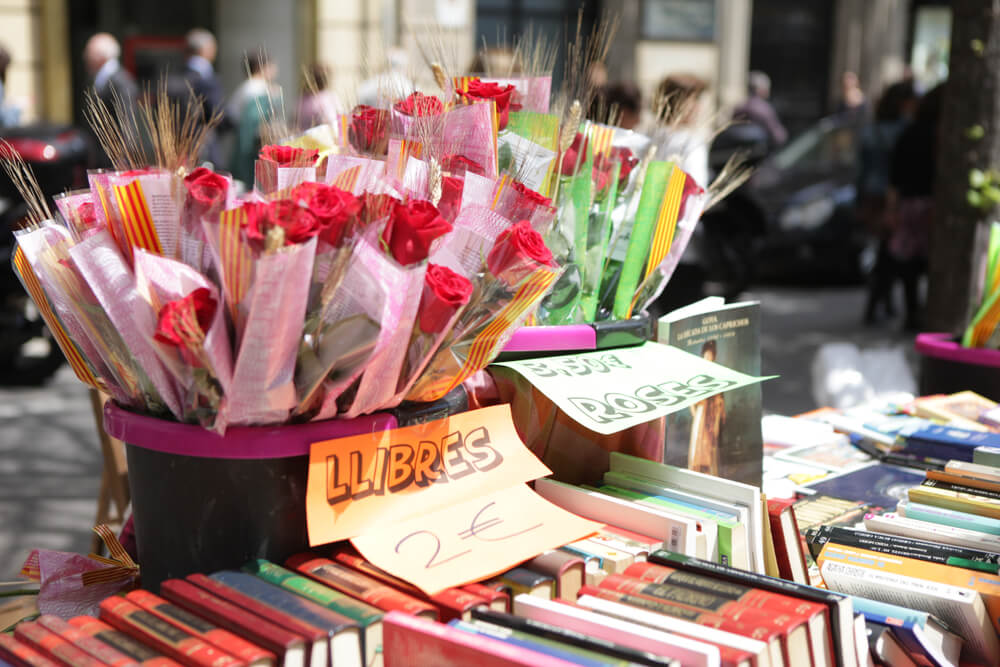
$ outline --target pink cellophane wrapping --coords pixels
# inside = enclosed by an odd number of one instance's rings
[[[231,387],[225,406],[224,419],[216,420],[223,425],[241,425],[283,423],[296,404],[294,374],[297,352],[302,337],[304,319],[312,274],[316,240],[312,239],[305,243],[286,247],[257,259],[252,291],[249,295],[248,318],[237,356]]]
[[[267,195],[293,187],[303,182],[316,181],[317,177],[317,170],[315,165],[310,166],[306,165],[290,167],[281,166],[275,161],[258,158],[255,162],[255,177],[254,190],[260,194]]]
[[[111,175],[109,181],[112,186],[124,186],[138,181],[164,256],[173,257],[177,256],[177,247],[180,236],[180,203],[184,200],[181,191],[183,186],[176,174],[163,170],[137,170]]]
[[[41,584],[37,599],[39,611],[43,614],[52,614],[64,619],[82,615],[97,616],[99,602],[132,586],[132,579],[112,581],[84,586],[82,576],[85,572],[106,569],[108,565],[91,559],[79,554],[46,550],[37,550],[30,555],[28,560],[37,559]]]
[[[52,197],[60,213],[65,220],[74,240],[79,241],[104,228],[105,222],[100,210],[100,203],[95,200],[90,190],[79,190]],[[85,226],[81,220],[77,210],[88,203],[94,207],[94,211],[97,218],[93,225]]]
[[[462,208],[453,225],[452,231],[445,235],[433,250],[429,259],[430,263],[443,265],[471,279],[475,277],[484,267],[485,259],[497,236],[511,225],[511,221],[483,206],[469,205]]]
[[[235,190],[231,175],[221,174],[226,179],[228,186],[226,192],[226,198],[222,205],[203,212],[198,204],[185,192],[183,202],[181,220],[182,237],[179,243],[178,258],[201,273],[208,274],[211,269],[213,258],[211,250],[207,243],[204,221],[217,221],[219,213],[223,210],[231,208],[235,205]]]
[[[514,222],[522,220],[528,220],[534,229],[544,236],[548,231],[555,219],[557,210],[552,206],[534,202],[527,196],[519,192],[512,186],[510,181],[501,178],[496,184],[491,200],[495,202],[493,209]]]
[[[445,145],[437,153],[445,152],[460,155],[482,166],[487,177],[496,178],[498,174],[497,169],[497,148],[493,122],[493,103],[490,101],[458,106],[445,114],[443,141]]]
[[[429,170],[428,163],[422,160],[412,157],[407,160],[406,168],[403,175],[402,184],[405,191],[412,197],[423,199],[429,199],[428,184],[428,178]]]
[[[182,298],[199,288],[208,289],[217,306],[212,322],[206,334],[203,349],[211,367],[209,372],[218,380],[224,395],[228,395],[232,379],[232,366],[231,349],[224,317],[225,310],[216,286],[202,275],[183,263],[142,251],[137,251],[135,267],[137,285],[140,293],[153,308]],[[179,359],[175,348],[161,343],[156,343],[162,359],[178,381],[182,391],[194,391],[191,381],[191,369]],[[184,399],[183,405],[190,405],[192,401]]]
[[[462,195],[462,208],[473,205],[487,206],[491,206],[496,186],[496,179],[483,176],[467,171],[464,176],[464,183]]]
[[[551,95],[551,76],[537,76],[535,77],[515,77],[511,78],[489,77],[481,77],[482,82],[492,82],[502,85],[515,85],[515,90],[512,102],[520,105],[522,111],[530,111],[548,114]]]
[[[464,308],[457,309],[440,333],[432,336],[420,332],[418,322],[414,327],[414,335],[418,336],[416,340],[412,338],[406,351],[407,361],[402,368],[409,370],[401,373],[397,385],[397,391],[388,405],[394,407],[403,401],[418,379],[425,368],[429,365],[437,351],[461,316]],[[419,322],[419,312],[417,319]]]
[[[129,349],[166,406],[178,420],[183,415],[177,388],[155,351],[153,337],[156,327],[156,316],[151,307],[141,298],[136,289],[133,273],[107,232],[100,232],[74,246],[70,251],[73,260]],[[151,398],[146,404],[155,405],[156,400]]]
[[[387,296],[380,321],[381,328],[374,353],[361,377],[359,388],[352,404],[343,416],[351,418],[394,405],[387,405],[394,395],[422,294],[426,263],[405,267],[401,266],[371,242],[362,242],[356,250],[360,260],[383,285]]]
[[[117,206],[114,195],[111,189],[111,179],[115,172],[108,170],[89,170],[88,175],[88,181],[95,206],[95,212],[104,223],[105,227],[122,252],[125,253],[130,249],[123,247],[124,231],[121,220],[121,215]]]
[[[385,162],[367,158],[345,155],[329,155],[327,165],[325,184],[332,184],[357,196],[367,191],[377,193],[385,175]]]

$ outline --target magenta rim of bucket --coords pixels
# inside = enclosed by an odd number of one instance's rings
[[[916,335],[915,348],[918,353],[930,357],[960,363],[994,367],[1000,368],[1000,351],[981,348],[966,348],[957,343],[952,335],[948,333],[923,333]]]
[[[593,350],[597,348],[596,331],[592,326],[584,324],[544,326],[532,326],[522,327],[516,330],[504,348],[503,352],[563,351],[584,350]]]
[[[312,443],[345,437],[380,432],[398,427],[395,416],[389,413],[378,413],[349,420],[330,420],[303,424],[229,428],[224,437],[196,425],[175,422],[129,412],[109,400],[104,406],[104,428],[108,435],[135,447],[171,454],[204,458],[239,459],[259,459],[282,458],[308,455]]]

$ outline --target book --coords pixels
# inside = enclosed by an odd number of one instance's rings
[[[619,549],[605,543],[584,539],[561,546],[560,550],[580,558],[595,558],[602,569],[609,573],[619,573],[635,561],[635,555]]]
[[[554,550],[542,554],[524,563],[523,567],[552,578],[555,583],[555,597],[564,600],[575,601],[578,593],[585,581],[585,563],[583,559],[559,550]]]
[[[185,580],[173,579],[162,583],[160,587],[161,595],[175,604],[188,610],[207,620],[231,631],[274,653],[281,661],[282,667],[305,667],[307,655],[306,648],[306,639],[270,621],[225,600]]]
[[[968,652],[968,658],[992,665],[1000,663],[1000,646],[982,599],[975,591],[928,579],[902,575],[878,569],[871,569],[842,562],[826,561],[821,564],[821,572],[826,582],[831,588],[863,597],[930,611],[947,623],[949,627],[966,640],[964,649]]]
[[[324,657],[317,654],[317,646],[325,647],[324,656],[330,657],[332,663],[365,665],[361,639],[361,631],[358,625],[351,619],[282,588],[269,583],[246,572],[232,571],[221,571],[212,574],[209,578],[239,593],[293,617],[309,626],[320,628],[328,638],[324,643],[312,638],[312,651],[310,657],[310,667],[314,667],[314,660],[323,660],[322,664],[327,664]],[[199,580],[187,579],[200,585]],[[275,616],[274,621],[285,624]]]
[[[748,608],[764,610],[776,615],[788,615],[804,620],[809,634],[809,644],[814,666],[833,665],[832,648],[828,641],[829,626],[826,617],[826,606],[777,593],[655,563],[638,563],[626,570],[625,575],[647,582],[680,586],[729,600]]]
[[[997,407],[997,403],[971,391],[966,391],[950,395],[921,397],[914,400],[915,413],[919,416],[943,422],[947,425],[974,431],[983,431],[990,430],[989,426],[981,420],[983,414]]]
[[[370,563],[362,557],[344,548],[340,548],[332,554],[335,560],[373,578],[377,579],[408,594],[428,601],[438,607],[440,617],[444,621],[460,618],[468,619],[471,609],[476,606],[489,604],[488,600],[465,590],[452,588],[433,595],[428,596],[414,586],[384,571]]]
[[[780,576],[786,579],[804,584],[809,584],[809,575],[794,508],[795,501],[788,499],[768,499],[769,524]]]
[[[551,576],[522,567],[515,567],[484,583],[485,585],[504,590],[511,597],[524,593],[548,599],[554,598],[555,581]],[[471,617],[475,617],[474,610]]]
[[[872,462],[872,456],[851,444],[850,438],[842,434],[834,433],[827,442],[818,444],[810,444],[789,448],[775,454],[775,459],[796,463],[800,463],[821,468],[833,472],[849,470],[864,466]]]
[[[733,582],[821,604],[827,607],[827,618],[831,629],[830,638],[839,667],[857,667],[850,657],[853,653],[854,641],[852,627],[854,615],[850,596],[824,589],[728,567],[664,550],[660,550],[650,555],[650,561],[656,563],[714,577],[720,580]]]
[[[647,665],[654,667],[674,664],[674,657],[640,649],[622,643],[615,639],[601,637],[549,622],[483,609],[476,609],[472,614],[474,621],[482,621],[495,626],[573,646],[621,660],[628,664]],[[702,664],[708,664],[709,659],[703,655]],[[714,653],[708,646],[708,654]],[[568,605],[560,605],[569,608]]]
[[[361,648],[365,665],[379,664],[381,643],[381,619],[384,614],[381,610],[264,559],[258,559],[244,565],[244,571],[254,575],[269,583],[276,585],[301,596],[346,618],[357,624],[360,630]]]
[[[276,663],[276,655],[227,630],[207,621],[185,609],[171,603],[159,596],[145,590],[136,590],[125,594],[127,599],[165,621],[229,654],[251,667],[270,667]]]
[[[802,488],[803,492],[862,502],[872,507],[887,508],[894,508],[899,500],[906,498],[906,493],[910,488],[918,485],[924,480],[924,476],[911,470],[897,466],[877,462],[872,464],[805,484]]]
[[[934,425],[905,432],[904,450],[911,453],[948,460],[974,461],[974,449],[981,446],[1000,447],[1000,433],[968,430],[951,426],[942,426]]]
[[[723,596],[677,585],[651,583],[619,575],[610,575],[600,584],[600,588],[681,607],[691,610],[732,617],[760,626],[768,626],[778,631],[783,638],[783,648],[788,665],[814,664],[806,619],[783,614],[778,615],[766,610],[745,605]]]
[[[928,613],[860,597],[853,597],[854,609],[863,615],[867,621],[874,622],[891,627],[895,636],[914,659],[921,664],[936,667],[957,666],[963,642],[961,638],[948,630],[937,618]]]
[[[981,516],[977,514],[948,509],[947,508],[906,501],[901,501],[896,508],[898,514],[905,517],[985,533],[996,536],[1000,536],[1000,519]]]
[[[968,486],[969,487],[986,491],[996,492],[1000,491],[1000,482],[995,481],[974,476],[970,474],[956,474],[945,469],[946,470],[927,470],[925,473],[926,478],[948,483]],[[966,463],[956,461],[955,463]],[[974,465],[969,462],[968,465]]]
[[[978,421],[992,430],[996,431],[1000,431],[1000,407],[997,407],[987,410],[980,414]]]
[[[751,570],[761,573],[765,571],[763,548],[763,529],[761,493],[759,487],[650,461],[613,451],[610,456],[610,471],[635,475],[660,483],[666,486],[738,507],[739,522],[746,526],[748,543],[751,553]],[[665,544],[663,548],[673,551],[682,551]],[[691,556],[703,557],[688,551]]]
[[[821,526],[808,538],[815,557],[825,544],[830,542],[896,556],[913,558],[923,561],[996,573],[1000,554],[979,550],[894,535],[884,534],[835,526]]]
[[[952,526],[909,518],[897,513],[888,513],[881,515],[865,515],[865,526],[869,531],[886,534],[902,536],[937,543],[971,548],[991,552],[1000,553],[1000,537],[985,533]]]
[[[137,667],[140,663],[132,657],[97,639],[84,633],[61,618],[51,614],[44,614],[38,617],[37,622],[46,629],[62,637],[83,651],[109,667]]]
[[[632,556],[634,562],[645,560],[649,553],[649,549],[641,544],[625,538],[599,531],[599,532],[588,537],[587,539],[605,546],[605,547],[622,551]]]
[[[104,667],[104,662],[85,652],[62,636],[49,630],[36,621],[20,622],[14,629],[14,638],[32,647],[55,662],[72,667]]]
[[[396,610],[437,620],[439,615],[436,607],[424,601],[408,595],[386,584],[343,565],[310,553],[293,555],[285,562],[288,567],[304,574],[334,589],[384,611]]]
[[[13,665],[24,667],[62,667],[60,664],[50,659],[34,648],[18,640],[11,634],[0,633],[0,659],[7,660]]]
[[[944,471],[954,475],[1000,483],[1000,469],[993,466],[979,464],[972,462],[951,460],[945,463]]]
[[[759,487],[761,483],[763,444],[761,429],[762,403],[760,383],[711,396],[688,409],[669,414],[664,453],[664,463],[735,480]],[[760,376],[760,347],[759,302],[725,303],[720,297],[709,297],[659,318],[657,341],[707,359],[733,370],[754,376]]]
[[[606,524],[600,529],[599,534],[616,537],[629,543],[634,543],[641,546],[647,553],[647,554],[663,547],[663,541],[654,537],[633,532],[612,524]]]
[[[677,617],[653,612],[598,597],[586,595],[579,598],[579,606],[556,605],[559,609],[540,607],[541,603],[526,600],[522,603],[515,599],[515,612],[530,617],[538,615],[541,620],[560,618],[568,625],[582,631],[593,622],[597,626],[589,631],[612,634],[629,640],[633,637],[641,647],[646,640],[656,640],[659,632],[666,632],[668,637],[683,637],[716,646],[719,650],[721,664],[725,667],[743,667],[749,658],[750,666],[771,667],[771,656],[767,642],[685,620]],[[595,611],[595,616],[580,616],[585,611]]]
[[[770,524],[770,516],[767,510],[767,498],[766,493],[761,493],[762,513],[762,523],[764,562],[764,574],[768,576],[780,576]]]
[[[631,594],[606,588],[585,586],[581,591],[581,600],[596,599],[613,602],[640,611],[646,611],[655,616],[672,617],[707,628],[720,630],[766,643],[771,666],[782,667],[787,664],[785,654],[785,638],[782,632],[768,624],[759,624],[755,619],[737,618],[699,610],[666,602],[658,599]]]
[[[69,619],[68,623],[86,636],[96,640],[126,655],[145,667],[178,667],[179,663],[165,656],[142,643],[133,637],[116,629],[96,618],[88,616],[80,616]]]
[[[460,589],[482,598],[488,602],[488,608],[498,611],[509,611],[510,603],[510,595],[505,591],[496,590],[477,582],[464,585]]]
[[[973,454],[973,463],[996,467],[1000,467],[1000,448],[991,446],[979,446],[974,449]]]
[[[895,638],[892,631],[887,626],[870,621],[866,623],[867,629],[867,637],[869,649],[874,657],[881,663],[895,667],[919,667],[911,658],[905,648]]]
[[[99,605],[100,618],[112,626],[128,634],[188,667],[238,667],[244,663],[197,637],[168,623],[123,597],[110,597],[102,601]]]
[[[954,484],[926,478],[921,484],[908,490],[908,499],[914,502],[932,505],[964,512],[982,515],[994,519],[1000,519],[1000,494],[996,494],[964,485]]]
[[[450,626],[419,617],[393,611],[386,614],[383,620],[383,631],[385,667],[412,667],[416,665],[433,665],[437,667],[467,667],[472,664],[478,667],[571,667],[574,663],[563,660],[489,637],[472,635]]]

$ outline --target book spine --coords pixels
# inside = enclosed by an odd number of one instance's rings
[[[781,520],[781,514],[784,510],[782,505],[776,505],[771,504],[775,501],[768,500],[769,513],[769,525],[779,573],[781,577],[789,580],[793,580],[793,575],[790,557],[786,546],[783,528]]]
[[[111,667],[137,667],[138,662],[134,659],[109,645],[85,634],[59,617],[49,614],[38,617],[37,622],[50,631],[59,635],[99,661]]]
[[[1000,488],[1000,482],[964,475],[954,474],[947,471],[931,470],[926,472],[926,478],[942,482],[961,485],[981,490],[995,492]],[[960,460],[955,463],[962,463]]]
[[[383,614],[379,610],[338,591],[265,560],[260,559],[245,569],[265,581],[279,586],[313,601],[356,622],[363,627],[379,620]]]
[[[983,489],[959,483],[955,483],[929,478],[923,481],[920,486],[928,488],[936,488],[960,494],[966,494],[972,496],[981,498],[988,502],[992,501],[991,504],[1000,504],[1000,492],[987,489]]]
[[[940,488],[928,486],[919,486],[908,489],[908,499],[913,502],[929,505],[933,505],[952,510],[973,514],[978,514],[987,518],[1000,520],[1000,508],[989,500]]]
[[[174,579],[161,583],[161,594],[167,599],[209,621],[247,638],[262,647],[281,655],[289,645],[303,639],[264,619],[256,616],[186,581]]]
[[[61,636],[48,630],[36,621],[19,623],[15,629],[14,634],[15,638],[31,646],[53,660],[71,667],[104,667],[104,663],[85,652]]]
[[[968,447],[945,442],[940,442],[911,438],[907,438],[901,453],[914,457],[938,459],[944,461],[955,460],[972,462],[973,450]]]
[[[247,663],[263,661],[273,664],[277,658],[274,654],[257,646],[225,629],[219,627],[180,607],[148,591],[136,590],[127,594],[126,598],[160,618],[192,635],[199,638],[238,659]]]
[[[510,596],[505,592],[492,589],[479,583],[472,583],[460,587],[465,591],[489,601],[489,608],[499,611],[509,611],[510,607]]]
[[[8,659],[15,664],[24,667],[60,667],[60,663],[53,661],[34,648],[16,639],[13,635],[0,633],[0,659]]]
[[[84,634],[113,648],[130,657],[146,667],[179,667],[177,662],[155,651],[130,635],[117,630],[97,618],[86,616],[81,616],[69,619],[68,623]]]
[[[993,564],[1000,563],[1000,554],[942,543],[928,542],[882,533],[852,530],[839,527],[827,526],[818,531],[815,540],[818,544],[824,544],[828,541],[843,545],[899,556],[915,558],[920,560],[948,564],[950,558],[955,558]]]
[[[122,631],[127,633],[189,667],[238,667],[245,664],[198,638],[168,623],[124,598],[112,597],[102,601],[99,606],[101,619]]]
[[[406,594],[376,580],[371,579],[346,567],[323,558],[315,558],[294,565],[297,570],[334,589],[358,599],[385,612],[395,610],[415,615],[425,615],[437,621],[438,611],[434,606]]]

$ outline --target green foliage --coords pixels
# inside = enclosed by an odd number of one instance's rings
[[[989,169],[985,171],[978,169],[971,169],[968,174],[969,188],[966,194],[967,203],[974,208],[984,211],[991,210],[1000,203],[1000,173],[993,169]]]

